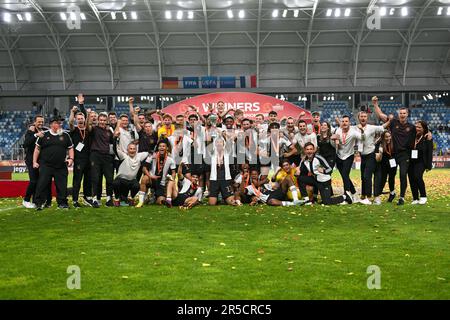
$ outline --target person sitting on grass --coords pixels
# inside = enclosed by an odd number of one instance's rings
[[[178,183],[182,185],[179,191],[177,185],[174,180],[169,180],[167,184],[167,195],[165,203],[167,207],[177,206],[181,207],[185,209],[190,209],[201,202],[203,192],[199,185],[199,176],[195,171],[190,175],[190,179],[183,176],[182,172],[182,168],[183,164],[180,164],[178,172]]]
[[[141,179],[139,197],[139,201],[136,207],[142,207],[144,203],[145,197],[149,187],[153,189],[157,204],[163,204],[166,198],[166,189],[167,175],[171,175],[173,181],[175,178],[175,171],[176,167],[175,162],[172,157],[170,157],[168,150],[168,144],[165,140],[161,140],[157,146],[158,152],[154,154],[152,158],[147,158],[143,166],[143,176]]]
[[[251,202],[251,197],[246,194],[245,189],[249,184],[250,182],[250,173],[249,164],[245,163],[241,165],[241,169],[239,174],[235,177],[233,186],[234,192],[235,201],[237,205],[248,204]]]
[[[288,179],[288,180],[292,181],[292,185],[290,182],[289,184],[292,188],[290,186],[288,191],[287,189],[286,196],[287,200],[292,201],[299,201],[298,194],[298,190],[296,187],[297,181],[297,177],[295,176],[296,170],[291,164],[289,158],[283,158],[281,161],[281,166],[272,177],[272,182],[276,182],[280,186],[284,180]]]
[[[251,183],[245,188],[246,194],[252,198],[250,205],[253,206],[259,203],[263,203],[267,204],[271,206],[288,206],[299,205],[303,203],[298,200],[297,191],[293,191],[294,197],[297,199],[293,201],[287,201],[287,192],[290,190],[294,190],[295,186],[292,179],[290,177],[286,177],[279,185],[277,184],[268,183],[264,184],[261,179],[260,172],[256,169],[251,169],[250,174]],[[284,161],[288,162],[287,160]]]

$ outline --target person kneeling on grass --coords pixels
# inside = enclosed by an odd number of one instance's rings
[[[301,175],[298,178],[299,186],[301,194],[305,201],[305,205],[310,203],[306,188],[306,185],[312,185],[316,187],[320,194],[323,204],[328,205],[345,203],[352,204],[352,198],[350,192],[347,190],[344,196],[331,197],[332,192],[331,179],[331,175],[332,169],[323,157],[315,154],[315,147],[313,143],[307,142],[304,147],[305,155],[305,159],[301,162],[300,169],[301,172],[307,172],[311,173],[311,176]]]
[[[141,179],[139,197],[139,202],[135,207],[142,207],[144,203],[146,193],[149,187],[153,188],[156,200],[156,204],[162,204],[166,199],[166,188],[167,176],[170,170],[171,179],[175,180],[175,171],[176,167],[175,162],[172,157],[170,157],[167,149],[168,147],[166,140],[161,140],[157,146],[158,152],[154,154],[152,158],[147,158],[143,166],[143,176]]]
[[[166,206],[170,208],[173,206],[177,206],[189,209],[196,205],[200,203],[203,192],[201,187],[199,185],[199,175],[195,172],[191,173],[190,179],[186,178],[179,172],[178,177],[178,182],[182,185],[179,193],[175,181],[170,180],[167,185],[167,191]]]
[[[128,144],[127,149],[127,154],[123,152],[118,148],[117,151],[118,158],[122,161],[118,169],[118,173],[113,183],[113,187],[115,196],[114,203],[115,207],[133,205],[132,201],[127,204],[127,199],[129,192],[132,199],[133,199],[138,192],[140,187],[136,177],[141,165],[142,161],[149,157],[149,153],[145,152],[137,153],[137,147],[133,142]]]
[[[271,206],[290,206],[303,204],[298,199],[296,188],[292,180],[289,176],[283,179],[276,190],[271,183],[264,184],[262,179],[266,179],[260,175],[258,169],[252,169],[250,174],[251,182],[245,189],[246,194],[252,198],[250,205],[255,205],[258,203],[263,203],[267,204]],[[293,201],[286,201],[287,197],[287,192],[290,190],[295,200]]]

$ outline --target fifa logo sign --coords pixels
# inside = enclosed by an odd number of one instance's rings
[[[380,8],[378,7],[373,7],[373,9],[367,12],[368,17],[367,15],[366,25],[369,30],[380,30],[381,28],[381,21]]]

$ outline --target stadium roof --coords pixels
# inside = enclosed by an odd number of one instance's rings
[[[256,74],[261,87],[325,87],[380,86],[419,86],[448,85],[450,76],[450,0],[242,0],[191,0],[187,1],[119,0],[0,0],[0,84],[4,90],[40,90],[113,89],[160,88],[162,76],[246,75]],[[382,8],[381,30],[369,30],[366,23],[375,7]],[[66,9],[73,5],[79,6],[81,12],[80,29],[69,29],[67,23],[72,18]]]

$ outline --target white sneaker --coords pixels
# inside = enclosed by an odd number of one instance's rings
[[[378,197],[377,196],[374,200],[373,204],[376,205],[381,205],[381,199]]]
[[[25,201],[23,201],[22,205],[26,208],[31,209],[35,209],[36,207],[37,206],[33,203]]]
[[[352,201],[353,203],[357,203],[361,201],[360,197],[356,192],[355,194],[351,194]]]
[[[209,191],[207,190],[205,190],[203,194],[203,198],[207,198],[209,195]]]
[[[415,201],[411,201],[413,202],[410,204],[415,205],[419,204],[419,200],[413,200]]]
[[[419,201],[418,200],[418,204],[423,205],[427,203],[427,197],[421,197]]]
[[[364,199],[359,201],[359,203],[366,205],[370,205],[373,203],[367,198]]]
[[[344,202],[339,203],[339,205],[346,205],[349,203],[346,201],[342,201]]]

